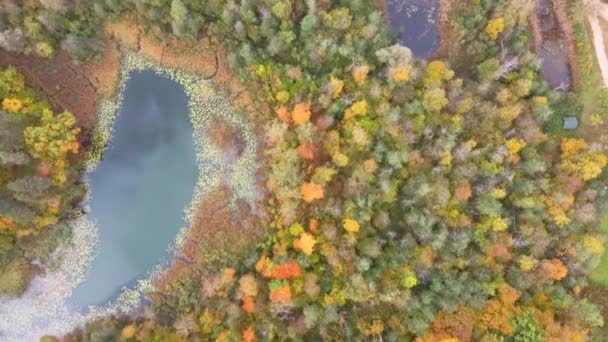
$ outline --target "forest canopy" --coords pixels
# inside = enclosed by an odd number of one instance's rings
[[[84,188],[79,183],[80,174],[68,157],[77,153],[80,145],[76,137],[80,130],[74,127],[76,118],[69,112],[54,114],[47,103],[38,99],[26,85],[22,76],[14,68],[10,67],[0,71],[0,97],[1,101],[0,122],[0,268],[0,295],[19,295],[25,290],[30,279],[37,271],[37,267],[30,263],[34,260],[45,261],[59,244],[69,239],[70,233],[63,219],[78,215],[78,209],[74,204],[84,195]]]
[[[561,131],[562,104],[572,100],[567,93],[552,90],[542,78],[540,59],[529,51],[526,19],[532,1],[465,1],[466,6],[454,8],[454,27],[461,52],[447,60],[414,60],[409,49],[395,43],[388,34],[382,13],[369,1],[313,1],[261,0],[239,1],[125,1],[95,0],[86,2],[40,1],[4,13],[4,48],[50,56],[60,44],[78,59],[96,54],[101,39],[93,28],[104,18],[135,17],[147,33],[160,37],[196,38],[205,32],[227,47],[229,64],[273,111],[265,114],[264,141],[269,213],[267,238],[255,251],[216,269],[204,269],[195,263],[169,284],[170,291],[151,292],[153,318],[113,317],[93,322],[68,337],[77,340],[267,340],[300,339],[349,340],[372,339],[432,341],[581,341],[604,322],[598,306],[581,296],[589,274],[605,250],[597,228],[607,193],[603,179],[608,158],[599,145]],[[38,127],[25,129],[23,149],[35,160],[55,162],[76,150],[70,116],[41,111]],[[71,179],[55,175],[38,186],[64,186]],[[23,108],[10,97],[2,101],[4,111],[17,112]],[[58,151],[36,144],[61,138]],[[53,125],[61,125],[63,134],[48,136]],[[19,182],[8,189],[19,194]]]

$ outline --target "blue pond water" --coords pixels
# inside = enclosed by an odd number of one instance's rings
[[[435,52],[439,45],[438,16],[438,0],[386,0],[388,14],[389,28],[392,33],[398,36],[400,43],[411,49],[415,57],[420,58],[428,58]]]
[[[153,71],[133,72],[127,84],[122,107],[114,124],[114,133],[109,146],[97,168],[89,176],[91,197],[89,218],[97,222],[99,233],[98,253],[84,282],[76,288],[70,301],[76,306],[99,305],[115,298],[123,286],[130,286],[161,262],[168,255],[167,249],[174,241],[179,229],[184,226],[184,210],[190,202],[198,175],[192,131],[187,108],[187,96],[180,85],[171,80],[158,76]]]

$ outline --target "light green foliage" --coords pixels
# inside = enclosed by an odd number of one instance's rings
[[[278,17],[284,20],[288,20],[292,12],[291,1],[281,0],[275,3],[272,7],[272,13]]]
[[[513,327],[514,330],[512,335],[511,335],[504,341],[511,342],[542,342],[544,334],[541,327],[536,319],[532,310],[528,310],[524,312],[517,315],[514,320]]]
[[[4,265],[0,269],[0,295],[16,296],[19,295],[25,291],[27,283],[26,276],[27,278],[26,272],[29,272],[28,266],[24,260],[20,259],[16,259]]]

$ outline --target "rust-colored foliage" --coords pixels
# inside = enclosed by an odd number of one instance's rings
[[[508,335],[512,333],[513,327],[509,319],[515,312],[515,303],[521,294],[518,291],[507,284],[502,284],[499,289],[499,293],[497,297],[487,302],[480,315],[478,321],[479,327],[483,330],[490,330],[499,332],[504,335]]]
[[[464,306],[452,313],[450,313],[443,311],[436,315],[427,334],[423,337],[416,340],[416,342],[424,342],[447,341],[451,339],[462,342],[468,342],[472,341],[473,329],[473,325],[475,317],[475,313],[473,309]]]
[[[256,341],[256,337],[255,332],[253,326],[249,326],[248,328],[244,330],[242,334],[243,340],[245,342],[254,342]]]
[[[242,307],[244,311],[248,313],[252,313],[255,312],[255,302],[253,297],[251,296],[245,296],[243,299],[243,303]]]
[[[310,105],[309,103],[299,103],[297,104],[296,104],[292,112],[292,119],[294,123],[294,124],[299,125],[298,126],[307,122],[309,122],[311,116]]]
[[[315,200],[324,198],[324,191],[322,186],[311,181],[307,183],[302,184],[300,188],[300,193],[304,201],[309,203]]]
[[[309,229],[312,233],[316,233],[319,226],[319,220],[315,218],[311,218],[309,222]]]
[[[271,291],[270,294],[270,300],[275,303],[279,302],[283,302],[290,301],[292,297],[291,289],[289,285],[285,285],[283,286],[278,288]]]
[[[272,278],[287,279],[299,277],[301,273],[301,269],[299,263],[293,259],[292,261],[283,263],[276,266],[272,269]]]
[[[464,182],[464,183],[458,186],[454,191],[454,198],[459,201],[465,201],[469,199],[472,195],[472,191],[469,183],[468,182]]]
[[[315,156],[315,148],[313,144],[309,143],[301,143],[297,148],[298,153],[305,159],[309,160],[313,160]]]
[[[542,261],[540,265],[540,269],[543,275],[547,278],[553,280],[560,280],[567,276],[568,271],[567,267],[563,264],[561,260],[554,258],[550,260],[546,260]]]
[[[121,332],[121,336],[124,338],[130,338],[134,336],[137,330],[135,325],[133,324],[129,324],[123,328]]]
[[[281,106],[276,109],[275,112],[280,121],[287,123],[290,123],[291,121],[291,117],[289,112],[286,106]]]

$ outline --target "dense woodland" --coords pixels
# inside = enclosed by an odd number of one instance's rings
[[[71,233],[63,219],[76,216],[80,210],[74,205],[84,194],[84,188],[80,182],[80,173],[70,158],[78,152],[80,146],[76,138],[80,129],[74,128],[75,120],[73,115],[67,112],[54,114],[47,103],[36,98],[31,90],[26,87],[23,77],[12,67],[0,71],[0,94],[2,110],[0,112],[0,295],[19,295],[25,290],[30,279],[43,268],[52,267],[49,259],[56,248],[69,239]]]
[[[77,61],[99,55],[102,37],[97,36],[103,18],[127,17],[161,39],[176,36],[189,40],[207,33],[228,48],[230,64],[246,83],[258,90],[275,113],[268,113],[264,139],[270,216],[266,241],[239,260],[228,260],[216,269],[200,269],[196,263],[169,284],[170,292],[152,293],[148,318],[108,317],[64,337],[69,341],[305,340],[530,341],[584,341],[593,337],[593,330],[605,323],[598,306],[582,296],[590,270],[597,264],[604,249],[598,226],[606,196],[603,171],[608,159],[599,146],[561,130],[563,115],[577,115],[581,109],[574,95],[552,90],[540,75],[541,61],[529,51],[527,21],[531,0],[464,1],[454,5],[453,24],[461,49],[447,60],[414,60],[409,50],[390,39],[382,13],[369,1],[294,0],[188,1],[40,0],[2,3],[2,47],[8,50],[51,57],[59,48],[67,49]],[[10,68],[2,75],[13,80],[8,90],[2,89],[2,139],[9,133],[19,139],[2,140],[2,253],[5,270],[20,270],[32,250],[44,250],[19,232],[38,232],[41,241],[57,241],[62,228],[55,227],[53,237],[44,237],[45,228],[70,212],[77,172],[70,171],[68,155],[78,151],[70,114],[53,115],[28,95],[19,76]],[[8,282],[0,290],[15,294],[16,285]]]

